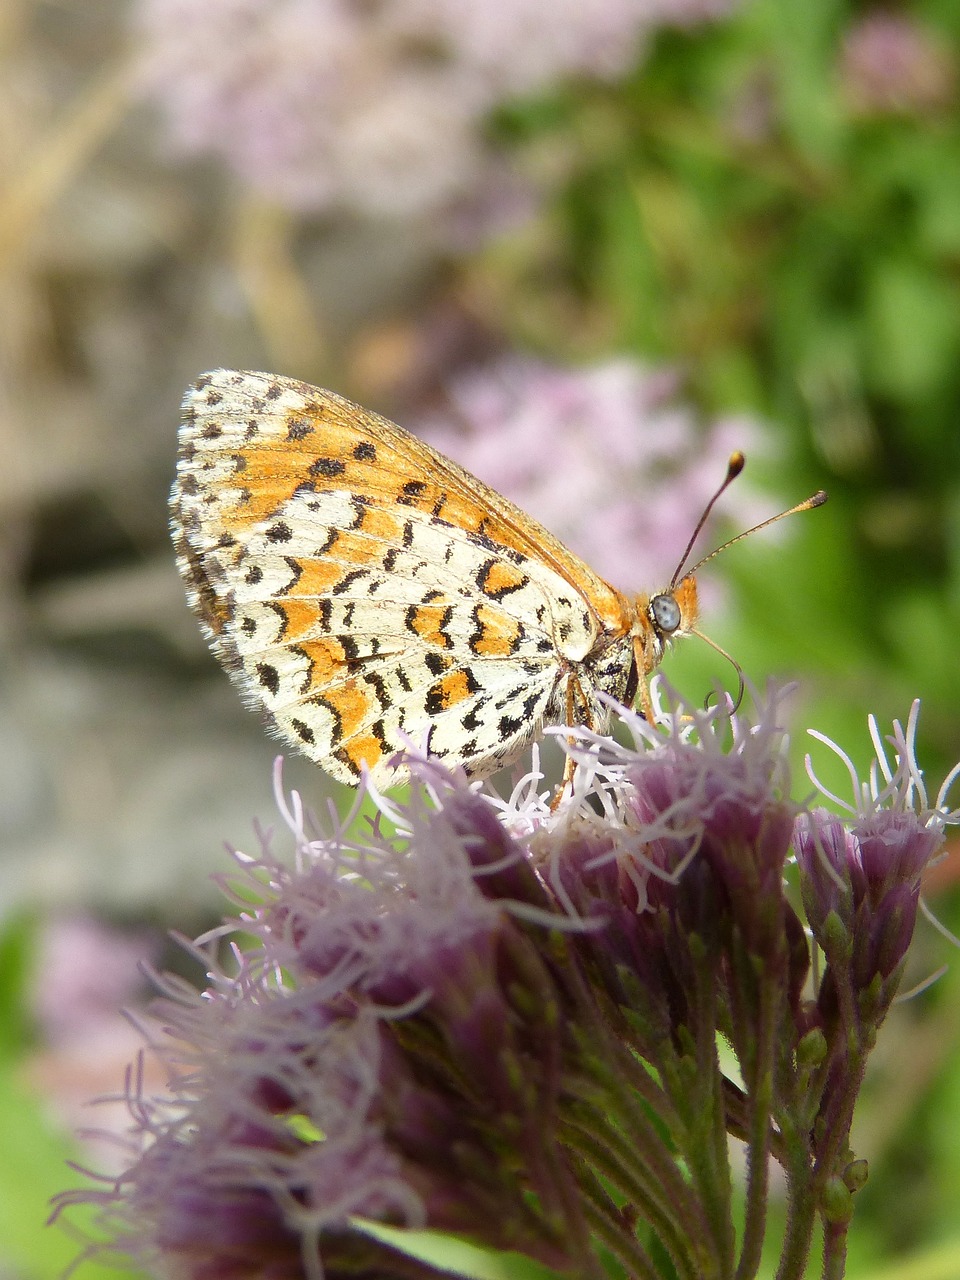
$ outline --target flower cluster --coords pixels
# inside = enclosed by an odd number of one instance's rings
[[[146,92],[163,107],[173,145],[182,153],[219,155],[244,180],[282,203],[309,210],[343,207],[379,214],[406,216],[431,210],[473,190],[489,167],[482,124],[491,109],[510,97],[535,93],[564,76],[614,77],[628,70],[638,56],[645,36],[659,24],[691,25],[729,10],[733,0],[447,0],[376,0],[368,5],[343,0],[142,0],[134,10]]]
[[[504,801],[423,759],[410,759],[414,783],[405,803],[362,795],[354,814],[321,836],[307,821],[297,796],[277,797],[297,850],[293,866],[272,854],[269,838],[231,884],[247,945],[232,952],[232,976],[218,958],[223,931],[195,944],[211,976],[203,996],[169,978],[155,1014],[167,1031],[155,1043],[170,1071],[170,1098],[159,1104],[129,1091],[140,1149],[117,1182],[63,1200],[98,1198],[114,1241],[148,1267],[183,1277],[409,1277],[442,1274],[415,1254],[422,1227],[493,1249],[518,1251],[561,1274],[601,1278],[612,1255],[628,1275],[653,1279],[664,1256],[681,1277],[755,1276],[759,1265],[771,1163],[787,1170],[790,1207],[779,1276],[802,1276],[815,1224],[824,1224],[827,1253],[841,1269],[844,1233],[863,1170],[849,1149],[850,1121],[867,1053],[892,999],[917,914],[919,874],[941,847],[946,793],[929,806],[913,753],[914,718],[891,739],[896,757],[858,797],[848,822],[790,800],[779,692],[773,691],[752,718],[720,706],[701,713],[673,699],[653,726],[625,712],[632,747],[579,732],[570,747],[580,765],[572,793],[554,810],[532,774]],[[729,1135],[747,1151],[746,1219],[734,1222]],[[807,918],[804,924],[786,889],[793,853]],[[811,984],[811,938],[824,957],[821,977]],[[721,1037],[736,1057],[735,1077],[717,1051]],[[377,807],[361,839],[356,817]]]
[[[732,416],[705,423],[679,395],[680,379],[675,370],[650,368],[627,356],[579,369],[562,368],[536,358],[511,356],[461,374],[448,388],[450,408],[443,420],[427,419],[418,426],[418,433],[528,511],[578,553],[597,573],[623,590],[648,590],[670,579],[696,519],[723,476],[730,454],[736,449],[749,455],[762,444],[756,420]],[[738,509],[744,524],[754,523],[767,513],[749,487],[738,494]]]

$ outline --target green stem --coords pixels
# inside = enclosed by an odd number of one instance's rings
[[[803,1280],[809,1255],[816,1218],[817,1203],[809,1154],[804,1135],[787,1129],[781,1124],[781,1132],[785,1140],[784,1166],[788,1180],[788,1201],[787,1222],[776,1280]]]
[[[849,1222],[829,1224],[825,1227],[824,1238],[824,1255],[821,1275],[823,1280],[843,1280],[847,1253],[847,1241]]]
[[[713,965],[716,958],[704,950],[699,957],[691,947],[696,974],[694,1005],[691,1018],[695,1030],[693,1076],[688,1067],[674,1072],[670,1080],[674,1102],[684,1121],[682,1148],[706,1220],[709,1239],[709,1260],[716,1276],[732,1278],[735,1239],[731,1210],[732,1193],[723,1096],[723,1076],[717,1054],[717,987]],[[699,1240],[702,1251],[708,1240]],[[707,1262],[706,1257],[701,1257],[701,1266]],[[677,1060],[677,1066],[683,1067],[683,1060]]]
[[[697,1238],[702,1224],[695,1213],[676,1202],[664,1201],[649,1169],[617,1132],[612,1129],[601,1116],[579,1120],[561,1124],[560,1139],[584,1158],[586,1171],[592,1180],[598,1173],[624,1196],[625,1201],[636,1209],[642,1219],[654,1231],[672,1262],[681,1280],[704,1280],[698,1265],[691,1253],[691,1245]],[[687,1188],[683,1200],[691,1199]]]
[[[661,1273],[632,1230],[625,1229],[623,1216],[606,1194],[591,1170],[585,1169],[581,1184],[584,1197],[584,1212],[595,1235],[623,1264],[629,1276],[642,1280],[662,1280]]]
[[[736,1276],[738,1280],[747,1280],[756,1274],[761,1262],[767,1212],[771,1123],[774,1090],[773,1083],[776,1037],[780,1002],[778,985],[762,976],[757,986],[758,1010],[756,1021],[756,1053],[749,1067],[751,1078],[747,1083],[749,1137],[747,1147],[747,1183],[743,1238]]]

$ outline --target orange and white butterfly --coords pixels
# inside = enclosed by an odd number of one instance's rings
[[[429,735],[429,752],[481,777],[510,762],[549,725],[607,727],[610,712],[598,692],[652,715],[648,681],[671,639],[697,632],[697,592],[693,570],[655,593],[627,596],[601,579],[536,521],[449,459],[396,425],[334,394],[299,381],[265,373],[221,370],[203,375],[185,395],[176,480],[171,495],[173,535],[187,592],[215,652],[249,703],[263,710],[277,733],[340,781],[357,783],[365,770],[380,786],[394,777],[389,761],[398,750]],[[716,498],[744,464],[736,453]],[[819,505],[826,497],[818,493],[792,511]]]

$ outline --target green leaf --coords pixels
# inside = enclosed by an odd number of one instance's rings
[[[931,392],[948,375],[955,360],[960,332],[960,300],[953,288],[920,265],[902,262],[882,261],[875,267],[869,284],[866,309],[870,349],[868,354],[870,379],[874,389],[898,397],[911,397]]]
[[[39,1099],[27,1091],[12,1068],[0,1066],[0,1132],[3,1136],[3,1159],[0,1163],[0,1275],[14,1274],[21,1280],[60,1280],[68,1267],[78,1259],[86,1240],[77,1233],[90,1228],[95,1212],[81,1207],[69,1212],[70,1230],[65,1230],[62,1223],[48,1224],[51,1197],[78,1181],[79,1176],[71,1171],[66,1162],[76,1155],[62,1135],[54,1131],[43,1113]],[[77,1280],[116,1280],[117,1269],[93,1262],[85,1262],[75,1273]]]
[[[396,1228],[363,1219],[352,1219],[354,1225],[373,1237],[431,1266],[440,1272],[472,1280],[557,1280],[558,1273],[521,1254],[486,1250],[439,1232]]]
[[[27,1013],[24,992],[32,956],[34,922],[25,916],[8,922],[0,936],[0,1028],[4,1029],[0,1041],[0,1061],[17,1058],[30,1038],[30,1021]]]
[[[944,162],[938,174],[936,183],[929,185],[920,219],[920,234],[923,245],[933,253],[956,255],[960,250],[960,156],[954,153],[945,153],[942,158]]]

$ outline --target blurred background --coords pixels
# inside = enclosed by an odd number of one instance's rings
[[[960,753],[960,12],[951,0],[873,6],[836,0],[182,0],[4,0],[0,10],[0,1105],[0,1278],[58,1276],[78,1243],[42,1226],[48,1196],[74,1181],[66,1157],[110,1167],[110,1151],[72,1135],[109,1117],[82,1104],[119,1088],[139,1039],[116,1011],[143,998],[137,961],[183,967],[166,931],[196,934],[225,910],[208,875],[229,870],[223,844],[255,845],[254,818],[270,825],[272,743],[207,652],[175,571],[166,514],[180,398],[189,381],[209,367],[263,368],[331,387],[417,430],[538,517],[621,589],[663,585],[733,447],[748,453],[748,471],[725,497],[702,549],[822,487],[829,505],[739,545],[703,571],[704,630],[733,653],[758,687],[774,674],[800,681],[792,703],[797,799],[812,791],[802,768],[807,725],[834,737],[863,771],[871,758],[867,713],[887,727],[921,697],[918,755],[935,790]],[[955,963],[939,984],[897,1009],[875,1056],[855,1135],[872,1177],[858,1199],[849,1276],[960,1278],[960,1002]],[[665,666],[668,677],[694,699],[734,676],[708,648],[690,640]],[[940,919],[960,929],[956,860],[945,860],[927,888]],[[315,808],[341,797],[312,765],[291,759],[284,775]],[[954,956],[929,928],[917,937],[908,987]],[[847,771],[819,748],[817,771],[850,798]]]

